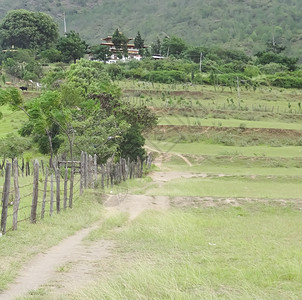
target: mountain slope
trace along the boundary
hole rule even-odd
[[[96,1],[90,0],[14,0],[2,0],[3,4],[0,8],[0,17],[4,16],[9,9],[22,8],[43,11],[53,16],[59,24],[62,32],[63,28],[62,14],[66,11],[67,30],[76,30],[90,43],[97,44],[101,38],[111,34],[118,27],[128,36],[134,37],[139,30],[149,45],[158,37],[175,35],[194,45],[204,45],[223,44],[229,47],[239,47],[254,53],[264,48],[267,41],[272,41],[273,37],[277,42],[281,42],[287,46],[287,54],[302,55],[302,0],[299,0],[170,0],[163,1],[157,0],[126,1],[122,0],[100,0]]]

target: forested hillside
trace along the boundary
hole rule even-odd
[[[118,26],[128,36],[135,36],[138,30],[149,45],[158,37],[161,38],[174,35],[179,36],[192,45],[204,45],[209,46],[215,44],[228,46],[232,48],[237,47],[253,53],[265,49],[265,43],[274,39],[277,43],[281,43],[287,47],[287,54],[301,56],[302,48],[302,0],[214,0],[210,1],[202,0],[169,0],[165,1],[155,0],[128,1],[118,0],[100,0],[96,1],[88,0],[18,0],[14,1],[1,0],[0,15],[2,19],[9,10],[23,8],[30,10],[42,11],[52,15],[59,24],[61,32],[63,31],[63,12],[66,11],[67,30],[74,30],[80,33],[87,42],[95,44],[103,37],[113,33]]]

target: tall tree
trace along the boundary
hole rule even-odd
[[[58,29],[57,25],[50,16],[44,13],[38,12],[33,12],[21,9],[19,10],[14,10],[9,12],[3,20],[0,26],[0,33],[2,37],[2,47],[10,47],[14,46],[20,48],[39,48],[45,49],[55,43],[58,37]]]
[[[112,41],[117,51],[122,52],[123,52],[123,54],[127,56],[128,54],[127,48],[128,38],[121,32],[117,28],[114,33],[112,37]]]
[[[162,45],[162,50],[165,56],[173,55],[177,57],[179,57],[187,48],[187,46],[184,40],[178,37],[174,36],[170,37],[168,37],[164,38]]]
[[[57,48],[62,54],[63,60],[66,62],[70,62],[72,59],[75,64],[76,60],[82,58],[86,52],[88,46],[85,41],[81,39],[80,35],[74,31],[69,31],[71,32],[67,33],[66,37],[61,37],[58,42],[57,47]]]
[[[134,42],[135,48],[139,50],[139,54],[142,55],[143,55],[144,45],[144,41],[141,37],[139,30],[134,40]]]

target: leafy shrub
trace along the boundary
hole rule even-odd
[[[275,86],[286,88],[302,88],[302,78],[300,77],[279,74],[279,75],[274,76],[270,76],[269,79],[272,85]]]

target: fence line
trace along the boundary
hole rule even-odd
[[[37,223],[38,218],[42,220],[49,209],[49,216],[53,216],[54,210],[59,214],[62,209],[73,208],[73,202],[81,197],[86,189],[104,188],[118,184],[129,179],[142,177],[144,166],[150,168],[153,156],[149,155],[145,161],[141,161],[138,157],[136,161],[130,161],[130,159],[120,159],[117,163],[110,160],[103,164],[97,165],[97,155],[92,156],[82,151],[80,161],[57,161],[55,171],[44,166],[43,162],[40,164],[38,160],[34,160],[32,168],[22,160],[21,162],[22,166],[27,165],[26,175],[31,174],[33,179],[32,183],[20,185],[19,182],[20,176],[24,177],[24,173],[18,164],[18,160],[14,159],[12,163],[8,161],[2,164],[5,169],[5,178],[3,188],[0,187],[0,196],[2,196],[1,227],[1,231],[2,235],[11,230],[17,230],[19,223],[29,220],[33,224]],[[7,228],[8,222],[12,222],[11,227]],[[13,183],[10,182],[13,175]],[[75,173],[80,173],[76,177]],[[40,213],[37,212],[40,208]]]

